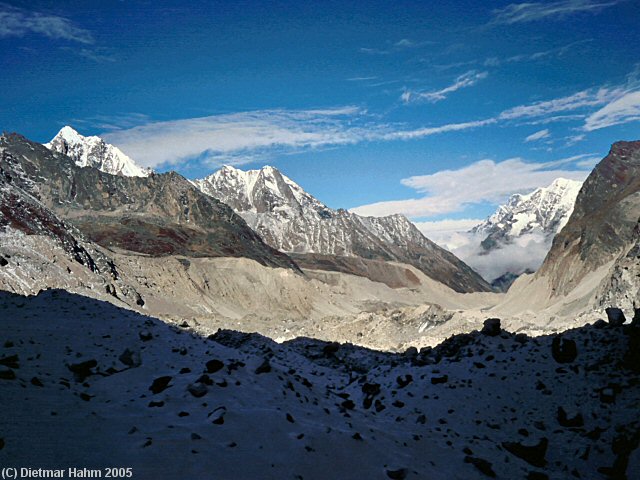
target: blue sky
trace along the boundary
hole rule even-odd
[[[17,131],[36,141],[47,142],[64,125],[71,125],[84,135],[102,135],[138,162],[161,171],[175,169],[190,178],[201,177],[228,163],[247,169],[273,164],[331,207],[352,208],[363,214],[403,213],[418,221],[458,221],[457,227],[488,214],[511,193],[529,191],[560,176],[582,179],[616,139],[640,139],[640,9],[636,0],[563,0],[525,3],[473,1],[358,1],[207,2],[151,1],[30,1],[0,3],[0,120],[4,131]]]

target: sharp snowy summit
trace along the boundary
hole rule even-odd
[[[496,212],[485,221],[474,228],[472,232],[485,236],[482,245],[485,250],[490,250],[504,244],[510,243],[516,238],[536,234],[550,240],[558,233],[567,222],[573,210],[576,198],[583,182],[559,178],[547,187],[541,187],[526,195],[516,194],[512,195],[506,204],[499,207]]]
[[[107,143],[101,138],[97,136],[91,136],[85,137],[69,126],[64,126],[50,142],[44,145],[49,149],[67,155],[73,159],[79,167],[94,167],[106,173],[117,175],[135,177],[147,177],[153,172],[149,169],[139,166],[129,157],[116,147]]]
[[[582,182],[557,177],[549,186],[539,188],[527,194],[514,194],[489,217],[464,234],[459,234],[455,245],[448,245],[446,241],[441,243],[476,270],[499,290],[506,290],[517,277],[524,273],[532,273],[539,268],[551,247],[553,239],[567,223],[573,210],[577,195],[582,186]]]
[[[306,266],[311,255],[323,255],[322,262],[325,267],[332,261],[325,256],[401,262],[415,266],[433,279],[441,282],[458,291],[485,291],[490,288],[479,275],[453,255],[429,240],[405,216],[397,215],[382,217],[364,217],[341,209],[333,210],[303,190],[300,186],[273,167],[267,166],[259,170],[242,171],[228,165],[213,174],[193,183],[203,192],[216,198],[232,207],[270,245],[284,252],[306,256],[294,258]]]

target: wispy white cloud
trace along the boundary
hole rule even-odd
[[[380,77],[374,76],[362,76],[360,77],[353,77],[347,78],[347,81],[356,82],[369,81],[376,80]]]
[[[526,121],[521,122],[521,124],[526,125],[545,125],[550,123],[561,122],[565,122],[584,119],[588,114],[569,114],[567,115],[554,115],[542,118]]]
[[[533,133],[525,138],[524,142],[527,143],[531,142],[536,141],[550,137],[550,133],[549,129],[544,129]]]
[[[83,47],[79,48],[75,47],[63,46],[61,50],[74,54],[97,63],[110,63],[116,61],[116,57],[108,52],[107,49],[101,47],[95,48],[87,48]]]
[[[586,135],[582,134],[577,134],[579,135],[573,135],[566,137],[565,138],[566,142],[565,145],[568,146],[572,146],[576,144],[585,140],[586,139]]]
[[[640,91],[630,91],[613,100],[597,111],[587,117],[583,129],[586,131],[591,131],[611,126],[640,120]]]
[[[428,175],[415,176],[402,180],[402,184],[425,196],[404,200],[373,203],[352,209],[355,213],[364,215],[381,216],[400,213],[412,218],[421,218],[463,211],[468,205],[486,202],[495,204],[503,202],[512,194],[531,191],[541,186],[549,185],[554,179],[561,177],[577,180],[584,180],[588,174],[589,170],[577,170],[553,168],[561,163],[569,163],[569,159],[544,163],[528,163],[518,157],[500,162],[489,160],[482,160],[457,170],[446,170]]]
[[[394,42],[387,42],[387,46],[382,48],[370,47],[360,47],[360,52],[372,55],[388,55],[410,49],[412,49],[435,44],[435,42],[429,40],[421,41],[417,41],[407,38],[403,38]]]
[[[137,161],[146,166],[156,166],[164,164],[174,164],[197,157],[205,161],[223,158],[230,163],[242,163],[266,152],[298,150],[328,146],[350,144],[382,137],[387,131],[386,125],[366,125],[366,111],[356,107],[343,107],[331,109],[299,110],[267,110],[218,115],[180,120],[148,123],[128,129],[108,132],[103,137],[116,145]]]
[[[196,158],[205,162],[239,164],[266,158],[273,155],[373,141],[411,140],[449,132],[461,131],[495,123],[494,119],[448,124],[431,127],[411,129],[393,124],[374,122],[366,111],[358,107],[347,106],[329,109],[303,110],[264,110],[169,121],[136,124],[131,128],[113,130],[117,123],[109,119],[94,118],[93,120],[102,123],[107,131],[103,136],[144,166],[156,167],[165,164],[172,165]]]
[[[83,44],[94,44],[94,38],[90,31],[80,27],[70,20],[64,17],[38,12],[34,12],[0,3],[0,37],[16,36],[21,37],[27,34],[33,33],[43,35],[49,38],[58,39],[76,42]]]
[[[612,88],[603,87],[596,89],[589,89],[580,91],[565,97],[560,97],[555,99],[517,106],[504,111],[499,116],[499,120],[529,119],[539,117],[549,117],[556,113],[569,112],[588,107],[603,105],[616,98],[623,92],[623,88],[617,87]]]
[[[69,124],[80,127],[95,129],[106,131],[127,129],[150,123],[151,119],[148,115],[135,112],[110,115],[97,115],[81,118],[75,118],[68,122],[63,122],[61,126]]]
[[[385,133],[379,138],[382,140],[408,140],[420,138],[443,133],[473,129],[493,124],[494,124],[498,121],[492,118],[492,119],[479,120],[475,121],[447,124],[434,127],[427,127],[408,130],[401,130]]]
[[[449,94],[463,88],[467,88],[473,86],[483,79],[487,78],[488,74],[486,71],[480,72],[473,70],[471,70],[457,77],[451,85],[436,91],[426,92],[418,92],[407,90],[401,96],[401,100],[406,103],[418,101],[427,101],[433,103],[446,99]]]
[[[569,52],[573,47],[593,41],[590,39],[586,39],[578,41],[559,47],[531,53],[524,53],[510,56],[505,58],[495,57],[486,58],[482,63],[485,67],[498,67],[505,64],[534,61],[540,60],[552,57],[561,57]]]
[[[584,12],[596,13],[607,7],[610,7],[620,3],[620,0],[602,1],[586,0],[562,0],[550,2],[537,2],[510,4],[503,8],[494,10],[494,17],[491,24],[495,25],[502,24],[511,24],[529,22],[550,19],[558,19],[573,14]]]

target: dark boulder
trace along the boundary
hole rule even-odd
[[[386,470],[386,473],[387,477],[393,480],[404,480],[407,476],[409,471],[405,468],[399,468],[401,469],[393,470]]]
[[[578,354],[576,342],[572,340],[564,338],[561,334],[553,338],[552,345],[552,357],[559,363],[571,363],[576,359]]]
[[[436,377],[432,377],[431,379],[431,383],[434,385],[447,383],[448,379],[448,375],[441,375],[443,376]]]
[[[611,307],[604,309],[607,315],[608,321],[610,325],[615,327],[622,326],[626,320],[625,316],[623,312],[620,308]]]
[[[200,398],[204,396],[208,391],[208,389],[206,385],[202,383],[197,383],[193,384],[190,384],[187,389],[191,395],[195,397],[196,398]]]
[[[268,359],[265,359],[263,362],[255,371],[256,374],[260,374],[267,373],[271,372],[271,367],[270,363]]]
[[[75,378],[78,382],[82,382],[88,377],[94,374],[93,369],[97,366],[97,362],[94,358],[83,362],[68,365],[67,368],[73,373]]]
[[[538,444],[531,446],[526,446],[518,442],[502,442],[502,447],[515,456],[525,461],[535,467],[543,467],[547,464],[545,458],[548,446],[548,438],[542,438]]]
[[[206,369],[207,373],[214,373],[220,370],[224,367],[224,363],[222,361],[215,359],[211,360],[206,363]]]
[[[122,354],[118,358],[123,364],[131,368],[139,367],[142,363],[141,357],[139,352],[131,350],[127,347]]]
[[[170,376],[162,376],[155,379],[154,380],[149,388],[149,389],[153,394],[157,394],[163,391],[169,387],[169,384],[173,377]]]
[[[577,413],[574,417],[569,418],[567,413],[563,407],[558,407],[557,414],[557,418],[558,422],[561,426],[569,428],[576,427],[580,427],[584,426],[584,421],[583,417],[581,413]]]
[[[496,318],[489,318],[484,321],[483,326],[481,333],[488,336],[496,336],[500,334],[501,330],[501,323],[500,319]]]
[[[464,463],[469,463],[473,465],[479,471],[485,475],[491,478],[495,478],[496,474],[492,468],[492,464],[488,461],[484,459],[476,457],[469,456],[465,456]]]

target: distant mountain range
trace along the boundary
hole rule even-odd
[[[154,256],[175,255],[245,257],[253,259],[264,265],[299,269],[289,257],[266,245],[254,231],[226,205],[202,193],[183,177],[174,172],[144,176],[128,176],[106,173],[90,166],[79,166],[76,158],[50,150],[17,134],[0,136],[0,147],[2,151],[2,172],[8,189],[27,196],[52,213],[60,220],[72,224],[88,239],[100,245]],[[115,151],[108,144],[105,151]],[[21,225],[14,217],[12,222]]]
[[[232,207],[269,245],[291,255],[301,266],[342,271],[349,273],[364,274],[361,269],[355,267],[353,259],[393,261],[412,265],[427,275],[459,292],[488,291],[492,288],[474,271],[452,254],[429,240],[405,216],[395,215],[384,217],[363,217],[342,209],[333,210],[303,190],[300,186],[273,167],[267,166],[259,170],[243,171],[233,167],[226,166],[209,176],[193,182],[201,191],[216,198]]]

